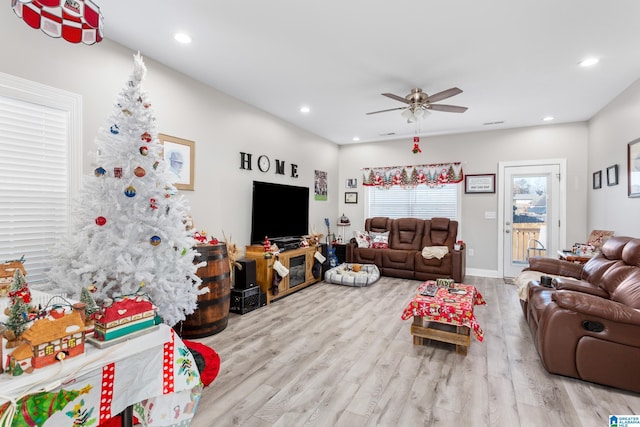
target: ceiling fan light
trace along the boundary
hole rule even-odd
[[[419,119],[423,117],[424,115],[424,110],[422,108],[418,108],[414,111],[414,115],[416,119]]]
[[[413,117],[413,115],[412,111],[408,108],[404,110],[403,110],[401,114],[401,116],[408,120]]]

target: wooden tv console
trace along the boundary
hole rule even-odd
[[[288,250],[281,253],[277,257],[265,258],[264,246],[258,245],[246,246],[245,258],[256,260],[256,281],[260,288],[266,295],[266,300],[267,304],[274,300],[281,298],[315,283],[321,280],[321,278],[315,279],[312,273],[312,268],[314,264],[316,247],[304,247]],[[289,270],[289,274],[279,282],[277,295],[274,295],[272,290],[274,274],[273,264],[278,259]]]

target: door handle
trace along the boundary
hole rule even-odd
[[[510,232],[509,228],[508,230],[507,228],[505,231],[506,234],[509,234]]]

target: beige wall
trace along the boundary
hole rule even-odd
[[[586,225],[586,194],[587,190],[586,169],[588,142],[587,123],[574,123],[562,125],[549,125],[536,127],[421,138],[422,154],[411,153],[412,140],[405,140],[343,146],[340,150],[340,176],[345,178],[356,177],[361,181],[360,169],[364,167],[420,164],[462,161],[464,174],[498,173],[498,162],[505,161],[552,159],[567,159],[567,217],[571,219],[567,225],[567,242],[584,240]],[[495,212],[499,209],[497,194],[462,195],[461,218],[462,227],[460,236],[474,252],[474,257],[467,257],[467,267],[478,274],[493,275],[498,269],[497,249],[499,237],[497,219],[485,219],[484,212]],[[361,228],[364,222],[364,204],[346,205],[341,201],[340,212],[344,212],[351,219],[350,231]],[[363,189],[359,188],[359,200],[363,200]],[[340,185],[343,192],[345,183],[341,180]]]
[[[627,193],[628,188],[627,151],[627,143],[640,137],[640,81],[637,81],[616,98],[590,121],[589,129],[590,145],[588,164],[588,176],[590,180],[592,172],[601,170],[603,174],[603,185],[601,189],[594,191],[589,185],[588,220],[588,228],[612,230],[618,235],[640,237],[640,198],[628,198]],[[606,168],[617,164],[619,168],[619,185],[608,187],[606,181]]]

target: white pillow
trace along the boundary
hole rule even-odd
[[[371,246],[370,241],[369,233],[365,231],[354,231],[354,235],[359,248],[368,248]]]
[[[371,243],[371,247],[377,249],[387,249],[389,246],[388,242],[389,238],[389,231],[384,232],[370,232]]]

